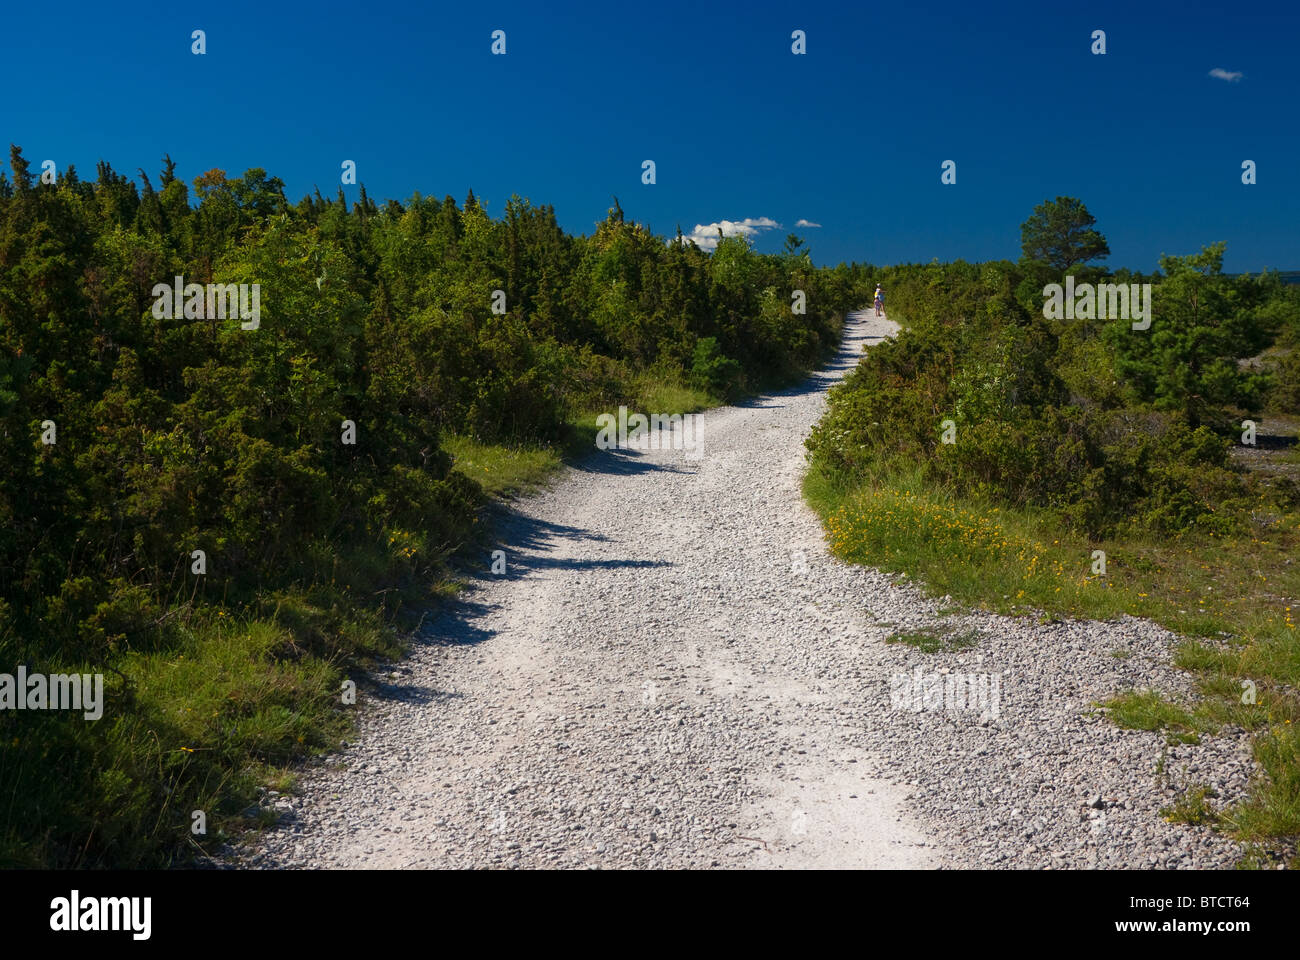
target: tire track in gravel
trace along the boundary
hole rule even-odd
[[[1131,685],[1186,691],[1186,680],[1169,666],[1168,634],[1146,622],[1037,624],[979,613],[944,615],[943,604],[872,569],[841,565],[826,554],[820,524],[802,501],[803,439],[824,410],[826,390],[856,364],[862,350],[897,328],[864,312],[850,316],[838,358],[797,388],[701,414],[702,458],[669,449],[596,452],[539,495],[514,504],[497,527],[508,573],[478,580],[468,597],[429,623],[406,659],[385,669],[363,699],[357,743],[304,770],[297,797],[276,799],[284,822],[232,856],[235,864],[269,867],[643,867],[1214,866],[1232,856],[1224,840],[1161,821],[1155,812],[1186,782],[1207,779],[1228,799],[1242,791],[1249,768],[1242,737],[1206,738],[1199,747],[1165,748],[1157,734],[1118,730],[1094,714],[1092,701]],[[1002,677],[1001,717],[892,710],[889,677],[917,669],[977,671]],[[893,631],[938,623],[978,632],[977,648],[931,656],[882,641]]]

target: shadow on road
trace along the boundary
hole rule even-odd
[[[485,557],[483,566],[461,573],[476,585],[499,579],[517,579],[537,571],[667,567],[674,565],[669,561],[626,558],[585,559],[552,556],[557,543],[577,541],[606,542],[609,538],[604,534],[574,526],[554,523],[516,512],[508,507],[502,507],[495,520],[498,533],[493,542],[506,553],[506,573],[498,575],[490,572],[490,561]],[[436,616],[423,626],[414,642],[438,645],[475,645],[494,636],[494,632],[475,625],[500,607],[467,597],[451,600],[439,609]]]
[[[494,512],[495,548],[506,552],[506,573],[492,575],[488,557],[478,569],[466,572],[469,578],[480,583],[500,578],[515,579],[537,571],[663,567],[675,566],[671,561],[624,558],[586,559],[553,556],[556,544],[565,541],[608,542],[608,536],[588,529],[546,521],[521,513],[507,505]],[[788,389],[747,399],[734,406],[757,409],[784,407],[781,400],[823,391],[860,362],[864,340],[870,339],[855,333],[855,321],[867,318],[865,313],[850,316],[838,353],[824,367]],[[417,642],[445,645],[475,645],[495,635],[473,624],[495,611],[498,607],[469,599],[459,599],[448,603],[422,631]],[[637,450],[614,449],[593,452],[570,465],[572,469],[585,473],[624,476],[656,472],[687,474],[693,471],[676,464],[653,460]],[[435,692],[425,691],[431,697],[440,696]]]
[[[854,369],[860,361],[864,344],[885,338],[873,336],[866,337],[853,335],[852,326],[855,322],[852,318],[845,324],[845,335],[835,355],[819,370],[809,375],[797,384],[779,391],[760,395],[737,402],[732,406],[743,409],[778,409],[786,405],[777,401],[823,392]],[[865,312],[854,315],[860,319],[866,319],[869,315]]]
[[[686,473],[691,472],[671,463],[658,462],[648,459],[641,451],[612,448],[604,451],[595,450],[590,454],[572,463],[573,469],[586,473],[614,475],[634,475],[653,472]]]

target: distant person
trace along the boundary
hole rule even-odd
[[[878,317],[882,315],[882,311],[884,304],[884,295],[882,287],[879,283],[875,289],[874,300],[875,315]]]

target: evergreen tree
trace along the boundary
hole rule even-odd
[[[1104,237],[1092,228],[1096,221],[1079,199],[1059,195],[1054,201],[1047,201],[1035,207],[1033,214],[1021,227],[1023,260],[1048,264],[1057,271],[1066,271],[1075,265],[1107,257],[1110,251]]]

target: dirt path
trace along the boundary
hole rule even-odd
[[[825,409],[825,391],[895,325],[862,313],[851,316],[839,358],[799,388],[700,415],[701,457],[692,460],[682,450],[608,450],[567,471],[547,493],[519,502],[499,529],[507,574],[478,581],[466,600],[426,626],[426,638],[363,699],[358,743],[307,770],[282,824],[240,861],[266,867],[828,867],[1217,865],[1227,856],[1222,844],[1158,819],[1182,762],[1152,734],[1117,730],[1095,715],[1094,700],[1127,685],[1181,689],[1162,630],[1141,623],[1038,625],[980,614],[963,615],[959,625],[982,636],[977,648],[939,656],[883,642],[894,630],[950,622],[942,604],[871,569],[846,567],[826,555],[818,521],[800,498],[804,438]],[[977,713],[899,710],[891,698],[891,677],[920,669],[999,678],[1002,709]],[[1245,786],[1241,743],[1206,741],[1190,762],[1192,771],[1212,771],[1224,795]],[[1158,760],[1167,783],[1151,775]]]
[[[934,860],[923,832],[903,816],[900,790],[868,775],[863,752],[840,727],[837,692],[806,668],[829,632],[810,582],[793,571],[792,550],[819,555],[823,542],[816,519],[801,502],[802,440],[823,409],[825,388],[852,366],[866,338],[888,334],[889,321],[854,319],[838,361],[799,390],[700,415],[701,457],[678,450],[613,450],[597,454],[542,495],[522,502],[500,530],[507,574],[479,581],[469,600],[427,627],[428,640],[394,668],[382,700],[365,712],[359,742],[340,759],[306,774],[293,823],[266,836],[266,865],[408,866],[537,865],[582,866],[922,866]]]

